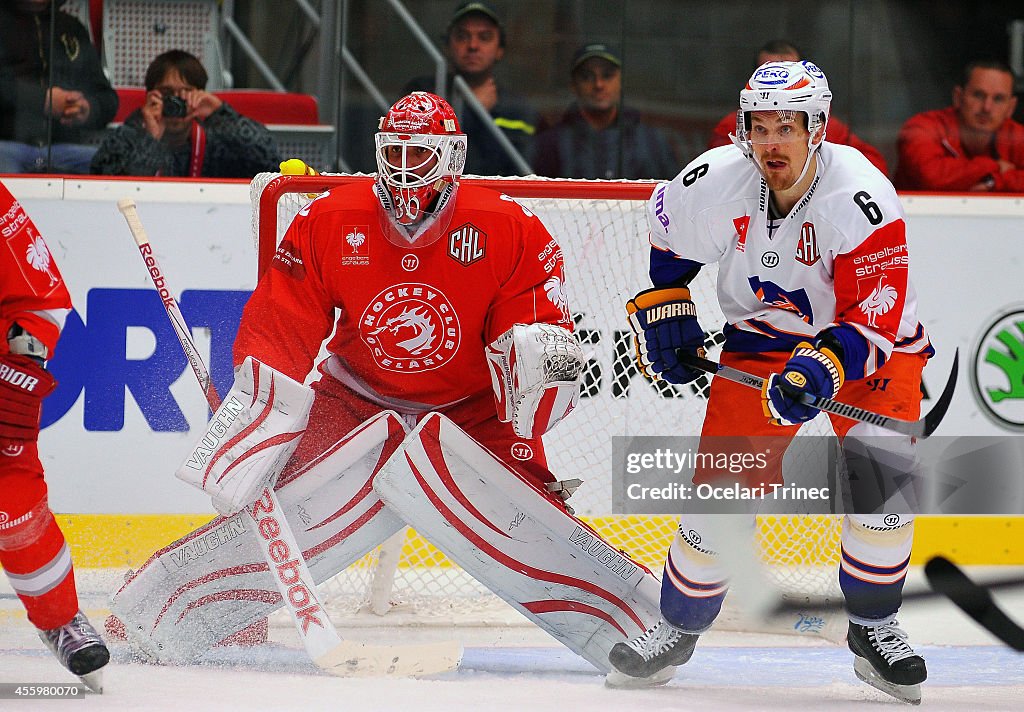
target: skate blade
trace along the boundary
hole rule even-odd
[[[92,693],[103,694],[103,672],[102,668],[86,674],[77,676],[86,686]]]
[[[417,677],[433,675],[452,671],[458,668],[463,652],[461,644],[451,641],[409,646],[375,646],[353,641],[345,641],[315,660],[319,667],[330,674],[341,677],[372,677],[376,676],[399,677]]]
[[[914,705],[920,705],[922,698],[921,688],[920,684],[910,685],[900,685],[886,681],[878,674],[867,660],[855,655],[854,666],[854,671],[858,679],[902,702]]]
[[[678,668],[677,666],[668,666],[647,677],[634,677],[623,673],[613,668],[605,677],[605,687],[620,689],[631,689],[646,688],[665,685],[672,680]]]

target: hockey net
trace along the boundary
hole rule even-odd
[[[550,467],[558,479],[580,478],[585,482],[570,500],[578,515],[596,529],[612,544],[660,575],[666,552],[677,527],[677,516],[612,515],[612,435],[699,435],[709,382],[705,377],[685,386],[648,383],[637,371],[632,356],[631,333],[625,319],[624,303],[639,290],[649,286],[645,207],[656,183],[648,181],[576,181],[556,179],[503,179],[463,178],[500,190],[540,217],[563,249],[569,303],[573,306],[577,333],[589,358],[579,407],[570,418],[544,437]],[[322,587],[329,610],[344,615],[367,609],[396,621],[407,615],[415,625],[433,622],[489,624],[524,620],[409,528]],[[784,593],[795,599],[835,598],[839,595],[837,579],[839,522],[830,515],[759,515],[756,536],[767,573]],[[252,182],[253,232],[259,255],[260,274],[269,266],[277,245],[297,211],[318,193],[346,182],[371,180],[368,176],[285,176],[270,173],[257,176]],[[722,318],[715,292],[716,268],[704,268],[690,288],[712,342],[720,343]]]

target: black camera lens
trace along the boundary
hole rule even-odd
[[[163,116],[173,118],[181,118],[187,115],[188,111],[188,107],[185,100],[175,95],[165,95],[163,98]]]

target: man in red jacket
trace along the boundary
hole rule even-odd
[[[904,123],[898,138],[899,163],[894,182],[897,188],[904,190],[1008,192],[1024,192],[1024,125],[1011,119],[1017,100],[1013,93],[1014,77],[1010,68],[1000,60],[971,61],[965,68],[960,83],[952,90],[953,105],[947,108],[923,112],[913,116]]]
[[[834,116],[829,115],[826,139],[832,143],[848,145],[857,149],[884,174],[888,176],[888,169],[885,159],[877,148],[861,139],[850,130],[849,126]],[[783,39],[776,39],[767,42],[758,50],[755,67],[767,62],[784,61],[799,61],[803,59],[801,51],[792,43]],[[728,135],[736,131],[736,113],[729,113],[713,129],[708,148],[732,144]]]

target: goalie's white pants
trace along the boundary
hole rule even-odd
[[[279,608],[282,602],[275,581],[254,538],[254,522],[245,510],[230,517],[220,517],[155,553],[142,567],[133,573],[115,594],[111,604],[112,613],[120,619],[130,640],[159,661],[187,661]],[[375,416],[314,457],[299,459],[299,451],[282,474],[277,487],[278,499],[317,584],[339,573],[404,526],[404,522],[387,510],[371,486],[374,474],[401,442],[407,430],[398,415],[387,410]]]
[[[374,488],[392,509],[465,570],[533,622],[605,673],[609,672],[608,654],[614,643],[625,642],[643,632],[659,619],[659,584],[651,572],[604,542],[596,532],[567,512],[563,502],[513,470],[447,418],[437,413],[426,416],[374,479]]]

